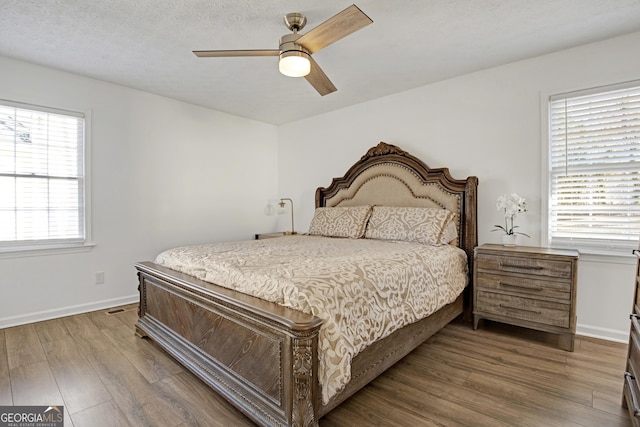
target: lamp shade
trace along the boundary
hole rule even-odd
[[[302,77],[309,74],[311,66],[308,56],[308,54],[302,51],[294,50],[287,51],[280,54],[279,67],[279,71],[284,75],[292,77]]]

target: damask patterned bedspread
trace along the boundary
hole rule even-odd
[[[368,345],[402,327],[427,316],[455,300],[467,284],[467,260],[465,252],[453,246],[429,246],[424,244],[363,239],[349,239],[299,235],[271,239],[182,247],[169,250],[158,255],[156,263],[207,281],[317,316],[323,321],[319,334],[319,381],[322,387],[322,398],[325,403],[348,383],[351,375],[350,367],[352,358]]]

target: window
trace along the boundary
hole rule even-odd
[[[84,114],[0,100],[0,251],[17,250],[48,247],[82,245],[86,243],[85,194],[85,126]]]
[[[602,253],[627,253],[629,249],[637,247],[640,236],[640,81],[627,84],[551,96],[549,107],[549,198],[548,239],[551,246],[577,248],[587,252]]]

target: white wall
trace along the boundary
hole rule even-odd
[[[138,261],[152,260],[160,250],[183,244],[253,238],[253,233],[274,230],[275,218],[263,215],[264,205],[277,194],[277,127],[115,85],[6,58],[0,57],[0,98],[54,107],[91,112],[91,143],[92,213],[94,249],[85,253],[9,258],[0,257],[0,328],[16,324],[100,308],[137,300],[137,280],[133,264]],[[105,284],[95,285],[96,271],[105,272]]]
[[[449,167],[453,176],[461,178],[471,175],[479,176],[479,241],[499,243],[500,235],[490,231],[502,220],[495,207],[497,195],[516,192],[527,199],[530,212],[517,218],[518,226],[533,237],[521,243],[535,245],[541,243],[541,174],[542,164],[541,93],[554,93],[640,79],[640,55],[636,54],[640,41],[640,32],[627,36],[506,65],[463,76],[285,125],[279,126],[279,189],[297,202],[298,229],[307,229],[313,213],[315,187],[329,185],[333,177],[341,176],[370,147],[381,141],[397,145],[420,158],[432,167]],[[615,260],[582,256],[579,266],[578,307],[578,333],[625,341],[628,333],[628,315],[631,309],[634,267],[631,258]]]

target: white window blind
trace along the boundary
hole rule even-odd
[[[550,187],[549,210],[549,241],[551,246],[576,248],[594,252],[624,252],[637,247],[640,236],[640,81],[635,83],[559,95],[550,97]]]
[[[0,100],[0,248],[61,244],[80,244],[85,242],[85,211],[84,196],[85,192],[84,161],[84,114]]]

